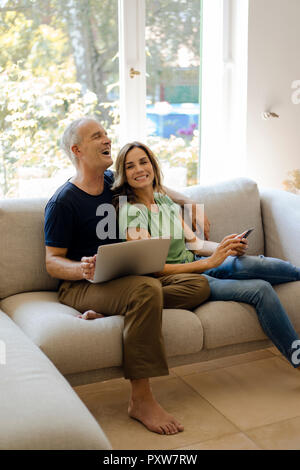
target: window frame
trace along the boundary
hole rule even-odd
[[[198,181],[204,184],[208,184],[232,177],[244,175],[246,164],[247,91],[248,5],[249,0],[199,0],[201,11],[201,43],[200,86],[199,99],[200,103],[199,118],[199,150]],[[120,144],[135,140],[146,142],[146,68],[145,45],[145,0],[119,0],[120,108]],[[130,68],[140,72],[130,79]],[[216,167],[221,170],[216,172]]]
[[[119,68],[120,90],[120,144],[121,146],[130,141],[137,140],[145,142],[146,138],[146,68],[145,45],[145,0],[119,0]],[[130,75],[131,69],[137,72],[131,79]]]

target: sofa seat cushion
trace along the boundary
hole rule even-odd
[[[45,449],[50,450],[79,449],[111,449],[110,444],[96,421],[68,383],[44,354],[30,340],[6,314],[0,311],[0,335],[2,348],[4,344],[6,350],[2,350],[0,367],[1,375],[0,387],[1,405],[0,438],[0,449],[11,450],[30,450]]]
[[[1,307],[35,344],[41,348],[63,375],[106,367],[120,366],[122,358],[122,343],[123,317],[117,316],[89,321],[88,322],[75,317],[79,312],[68,306],[61,304],[57,301],[57,292],[34,292],[14,295],[4,299],[1,303]]]
[[[196,314],[187,310],[175,309],[163,309],[162,325],[162,329],[166,350],[167,357],[170,357],[195,353],[200,352],[203,347],[203,327]]]
[[[204,349],[212,349],[230,345],[239,344],[267,339],[259,323],[255,309],[248,304],[230,301],[210,301],[197,308],[195,311],[202,324],[204,333]],[[274,286],[282,304],[297,332],[300,332],[300,313],[299,309],[300,301],[300,281]]]
[[[32,292],[28,293],[18,294],[8,297],[1,302],[1,307],[31,339],[34,343],[38,345],[64,375],[122,365],[122,340],[124,320],[122,316],[114,316],[88,321],[77,318],[78,311],[57,301],[57,292]],[[203,332],[201,323],[195,314],[189,311],[168,309],[163,311],[163,332],[165,339],[166,350],[167,356],[171,356],[198,352],[202,349],[203,341]]]

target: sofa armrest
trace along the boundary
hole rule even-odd
[[[111,445],[101,428],[69,384],[45,355],[1,309],[0,311],[0,325],[1,355],[2,363],[0,362],[1,377],[0,384],[0,450],[111,450]]]
[[[297,266],[300,266],[300,196],[285,191],[279,190],[264,189],[260,191],[262,216],[265,241],[265,255],[267,256],[280,258],[291,262]]]

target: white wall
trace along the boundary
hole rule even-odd
[[[300,93],[292,89],[292,83],[300,79],[300,0],[249,0],[248,83],[247,141],[247,151],[246,174],[255,180],[262,186],[277,188],[282,188],[282,182],[287,176],[287,172],[300,167],[300,104],[293,104],[291,95],[298,95],[298,102]],[[270,110],[280,115],[280,119],[263,120],[260,113]]]

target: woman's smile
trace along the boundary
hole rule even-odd
[[[141,181],[145,180],[150,176],[146,175],[142,175],[135,178],[136,181]]]

